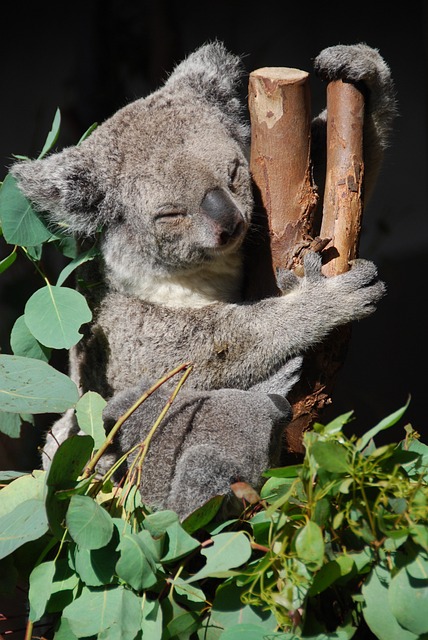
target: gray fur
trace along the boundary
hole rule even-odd
[[[230,483],[244,481],[259,489],[261,474],[268,466],[278,461],[283,430],[291,418],[291,407],[285,398],[264,393],[228,389],[200,392],[184,388],[177,397],[152,439],[143,467],[141,490],[142,497],[153,506],[175,509],[182,519],[214,495],[230,495]],[[126,421],[120,441],[121,452],[128,450],[146,437],[152,425],[153,417],[159,415],[169,396],[165,389],[161,389],[146,400]],[[104,417],[107,430],[111,428],[119,417],[151,386],[145,381],[133,388],[116,394],[104,410]]]
[[[194,498],[193,506],[218,491],[226,493],[232,477],[243,477],[254,483],[269,459],[269,443],[277,432],[278,417],[267,393],[287,394],[297,379],[303,355],[339,326],[370,316],[386,290],[372,262],[357,260],[348,273],[327,279],[321,274],[321,258],[315,254],[306,255],[304,278],[282,273],[283,296],[247,303],[242,301],[242,245],[251,222],[253,205],[248,159],[248,132],[237,97],[238,81],[243,73],[240,58],[231,54],[218,42],[202,46],[181,63],[158,91],[119,110],[77,148],[68,148],[43,160],[16,163],[12,169],[24,194],[56,224],[79,236],[90,237],[100,228],[104,286],[95,291],[90,301],[95,317],[71,355],[71,374],[82,392],[91,389],[111,399],[105,416],[115,415],[127,405],[145,380],[156,380],[179,364],[191,360],[195,368],[171,418],[172,435],[159,437],[152,448],[154,481],[143,492],[149,504],[176,506],[183,516],[184,505]],[[378,53],[365,45],[341,46],[326,49],[314,62],[320,75],[367,83],[369,94],[367,165],[376,174],[395,113],[395,99],[389,69]],[[119,444],[127,445],[141,438],[156,417],[153,401],[126,423]],[[58,443],[79,429],[71,410],[53,426],[54,438],[48,434],[45,459],[52,456]],[[314,136],[322,140],[326,117],[322,114],[314,123]],[[171,384],[160,393],[169,393]]]

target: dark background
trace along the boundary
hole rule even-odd
[[[404,404],[411,393],[411,403],[405,417],[427,442],[428,432],[425,416],[427,341],[425,268],[428,249],[427,176],[427,10],[424,2],[407,2],[394,11],[390,2],[313,3],[277,1],[263,2],[223,0],[213,2],[143,1],[76,1],[72,3],[9,3],[2,7],[0,46],[1,74],[0,179],[4,178],[14,153],[35,157],[40,151],[58,106],[63,118],[58,148],[75,143],[92,123],[100,122],[128,102],[157,88],[176,63],[202,43],[218,37],[234,53],[243,54],[247,71],[264,66],[291,66],[311,71],[311,61],[324,46],[364,42],[379,49],[391,68],[396,82],[400,114],[375,194],[364,213],[360,255],[375,261],[389,291],[375,315],[354,327],[347,359],[338,379],[333,398],[332,417],[353,409],[357,418],[351,429],[361,433]],[[8,338],[14,319],[20,314],[34,284],[41,285],[23,259],[0,278],[0,335],[2,352],[10,353]],[[2,450],[8,467],[29,464],[7,437],[0,440],[0,466]],[[315,116],[324,104],[324,86],[312,77],[313,112]],[[23,435],[26,444],[35,442],[34,430],[26,429]],[[0,246],[0,258],[6,255],[4,246]],[[242,96],[246,99],[245,81]]]

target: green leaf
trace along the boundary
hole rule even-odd
[[[253,624],[262,625],[265,630],[265,634],[273,632],[278,624],[272,611],[262,609],[262,608],[243,604],[241,597],[246,592],[246,588],[240,588],[235,583],[223,583],[217,589],[211,612],[210,624],[212,624],[226,629],[235,625],[248,624]]]
[[[141,628],[141,606],[140,599],[128,589],[120,585],[99,589],[90,589],[84,586],[79,596],[63,610],[63,617],[68,620],[71,629],[79,638],[89,636],[96,636],[112,628],[116,625],[122,639],[133,640]],[[109,638],[108,634],[103,637]]]
[[[77,291],[70,288],[47,285],[34,293],[29,299],[25,307],[25,321],[30,331],[40,343],[48,347],[68,349],[73,346],[81,339],[82,335],[79,331],[81,325],[91,320],[92,314],[84,297]]]
[[[97,247],[93,246],[87,251],[81,254],[74,259],[67,265],[63,269],[60,274],[57,281],[57,286],[61,286],[73,271],[82,264],[93,259],[99,255],[99,251]]]
[[[66,517],[66,523],[70,534],[73,539],[80,547],[88,549],[97,549],[107,545],[112,536],[113,530],[113,523],[109,513],[88,496],[75,495],[71,497],[69,506]]]
[[[38,342],[31,332],[29,330],[25,322],[24,316],[22,315],[16,320],[11,332],[10,341],[11,347],[14,354],[15,355],[36,359],[48,362],[51,354],[51,350]]]
[[[19,189],[15,179],[12,175],[8,174],[6,177],[0,190],[0,217],[4,237],[7,243],[15,245],[29,247],[39,245],[52,237],[51,233],[33,209],[30,202]]]
[[[212,521],[215,516],[218,512],[224,499],[224,496],[219,495],[213,497],[200,507],[188,516],[186,518],[182,523],[182,527],[187,533],[192,534],[196,531],[205,527],[208,523]]]
[[[26,543],[40,538],[48,529],[48,524],[44,504],[41,500],[33,499],[29,499],[17,505],[14,510],[0,517],[0,559],[5,557]]]
[[[415,543],[419,545],[426,551],[428,551],[428,527],[425,525],[411,525],[410,529],[410,533]]]
[[[267,634],[265,627],[259,624],[249,623],[240,623],[225,629],[221,636],[221,640],[265,640]]]
[[[45,500],[46,511],[52,533],[61,540],[64,533],[64,525],[66,513],[69,505],[68,501],[63,499],[60,492],[64,489],[74,489],[77,479],[81,474],[92,453],[94,444],[92,438],[88,436],[73,435],[60,444],[52,460],[46,480],[46,502]]]
[[[336,418],[323,427],[321,431],[324,435],[334,435],[343,431],[343,427],[345,424],[349,423],[352,418],[354,412],[350,411]]]
[[[180,524],[179,522],[173,522],[166,530],[168,545],[166,554],[162,559],[163,564],[164,563],[175,561],[190,553],[199,547],[200,543],[189,535]]]
[[[137,591],[144,589],[148,589],[154,585],[157,581],[153,559],[149,550],[141,537],[135,534],[126,534],[122,536],[119,547],[120,551],[120,557],[116,565],[116,570],[119,577]]]
[[[78,640],[78,638],[72,631],[69,623],[66,618],[62,617],[58,628],[55,633],[54,640]]]
[[[350,573],[355,566],[352,558],[348,556],[343,555],[323,565],[315,575],[311,586],[308,592],[309,597],[317,595],[326,589],[342,577]]]
[[[295,545],[297,554],[299,558],[309,569],[313,570],[318,569],[322,566],[324,557],[324,544],[323,535],[320,527],[314,522],[308,521],[304,527],[299,530],[295,539]]]
[[[0,490],[0,516],[10,513],[17,506],[26,500],[33,499],[43,501],[44,493],[44,483],[46,475],[44,471],[35,470],[30,474],[22,474]]]
[[[388,596],[389,603],[392,613],[395,617],[400,625],[409,631],[417,635],[421,635],[428,632],[428,617],[427,613],[428,605],[428,561],[418,556],[411,564],[400,569],[392,579],[389,587]]]
[[[81,397],[76,405],[76,416],[80,429],[89,435],[94,439],[95,449],[100,448],[106,439],[106,434],[104,428],[102,416],[103,410],[107,403],[97,392],[88,391]]]
[[[144,528],[150,532],[153,538],[157,538],[165,534],[168,527],[175,522],[179,520],[177,513],[171,510],[162,510],[149,515],[144,519],[143,524]]]
[[[164,619],[164,624],[168,619],[163,636],[163,640],[175,639],[178,638],[181,640],[190,640],[191,635],[200,625],[200,620],[199,615],[194,612],[186,610],[173,600],[167,600],[165,599],[162,604]]]
[[[288,478],[294,478],[298,477],[299,473],[302,469],[303,465],[299,464],[295,465],[291,465],[284,467],[276,468],[272,468],[265,471],[262,475],[265,477]]]
[[[120,537],[119,530],[115,522],[115,526],[112,537],[108,544],[98,549],[93,550],[80,548],[75,545],[71,545],[69,553],[70,564],[75,570],[82,582],[91,587],[97,587],[110,584],[116,581],[116,564],[119,558],[119,552],[118,548]]]
[[[145,595],[143,598],[142,622],[141,627],[145,640],[161,640],[163,629],[163,618],[161,606],[158,600],[148,600]]]
[[[331,441],[323,441],[319,440],[314,443],[310,450],[311,454],[321,468],[332,473],[347,473],[350,469],[348,452],[344,446],[338,443]]]
[[[95,122],[88,128],[78,141],[76,146],[80,146],[80,144],[90,136],[94,130],[98,127],[98,123],[96,122]]]
[[[409,631],[405,630],[398,622],[393,614],[389,603],[388,592],[388,587],[391,580],[389,572],[381,566],[376,566],[362,587],[362,591],[365,601],[365,605],[363,609],[364,618],[369,628],[379,640],[418,640],[417,636]]]
[[[389,416],[385,418],[377,425],[364,434],[356,443],[356,451],[363,451],[370,441],[373,438],[381,431],[386,429],[392,426],[398,422],[401,418],[409,406],[410,398],[404,406]]]
[[[251,557],[251,546],[248,537],[242,532],[235,532],[233,533],[223,533],[219,534],[213,538],[213,544],[209,547],[202,549],[200,553],[206,557],[206,565],[194,575],[185,581],[189,583],[209,576],[213,577],[235,568],[245,563]]]
[[[8,269],[15,261],[17,256],[16,250],[14,249],[8,256],[0,261],[0,273],[2,273]]]
[[[48,601],[51,595],[52,584],[55,571],[55,561],[48,561],[36,566],[31,573],[29,579],[29,602],[30,606],[29,617],[30,621],[34,622],[40,619],[45,612]]]
[[[21,431],[21,425],[22,423],[20,415],[16,413],[0,412],[0,432],[12,438],[19,438]]]
[[[38,157],[39,160],[44,157],[51,149],[57,140],[59,133],[60,126],[61,120],[60,110],[57,108],[55,113],[50,132],[49,132],[42,150]]]
[[[17,356],[6,355],[0,354],[0,411],[35,414],[44,413],[60,413],[75,405],[79,397],[78,390],[74,382],[67,376],[59,372],[46,363],[38,360]]]
[[[64,608],[66,606],[71,603],[74,598],[75,592],[79,582],[79,577],[73,569],[69,565],[65,558],[60,558],[55,560],[55,572],[51,587],[51,596],[47,604],[46,613],[52,613],[61,612]]]

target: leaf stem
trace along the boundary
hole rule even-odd
[[[97,464],[108,448],[112,443],[115,436],[123,424],[138,407],[163,384],[182,370],[188,369],[183,377],[186,380],[192,369],[192,365],[189,361],[178,366],[161,378],[133,404],[117,421],[109,433],[103,444],[90,461],[83,472],[82,477],[87,478],[93,473]],[[176,392],[167,404],[168,409],[176,395]],[[149,434],[148,438],[151,439],[155,429],[153,427]],[[161,420],[167,411],[166,410],[161,412]],[[156,428],[160,422],[159,417],[155,424]],[[181,388],[181,383],[178,387]]]

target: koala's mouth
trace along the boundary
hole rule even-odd
[[[232,228],[224,229],[219,233],[218,238],[218,246],[220,249],[235,245],[240,242],[241,242],[247,230],[247,226],[243,220],[241,220]]]

